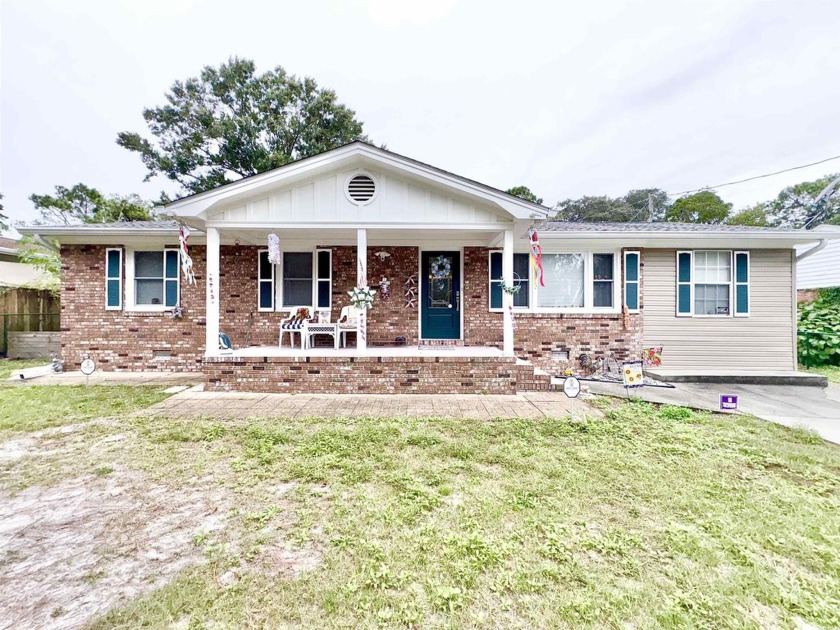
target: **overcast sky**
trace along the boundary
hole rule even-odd
[[[133,193],[156,199],[162,189],[177,190],[167,180],[142,181],[146,171],[138,156],[114,144],[119,130],[146,132],[142,107],[160,104],[172,81],[197,75],[204,65],[217,65],[233,55],[254,59],[261,71],[280,64],[293,74],[312,76],[356,111],[371,139],[403,154],[500,188],[526,184],[549,204],[568,197],[622,194],[631,188],[660,187],[674,193],[761,174],[840,155],[840,4],[834,1],[501,2],[454,0],[371,0],[306,2],[227,0],[0,0],[2,23],[0,185],[7,214],[17,221],[36,218],[27,196],[82,182],[108,193]],[[840,160],[718,191],[737,207],[774,197],[784,186],[840,170]]]

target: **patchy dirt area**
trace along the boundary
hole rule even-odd
[[[92,475],[69,480],[49,488],[33,487],[0,502],[0,597],[6,610],[1,628],[77,628],[119,603],[159,586],[185,567],[203,561],[203,555],[192,541],[197,532],[211,532],[225,527],[230,500],[224,490],[197,486],[175,491],[169,487],[148,482],[140,473],[116,470],[103,477]]]
[[[245,561],[218,578],[221,587],[233,586],[248,571],[293,577],[316,567],[322,561],[319,550],[295,548],[284,541],[284,534],[296,519],[287,496],[298,484],[281,484],[272,498],[273,506],[255,533],[253,506],[211,474],[191,476],[180,471],[177,478],[156,479],[119,463],[131,460],[129,453],[138,448],[138,435],[114,418],[97,420],[15,436],[0,444],[0,600],[3,604],[0,630],[82,628],[113,608],[164,585],[187,567],[206,562],[210,548],[216,544],[236,563],[246,536],[261,535],[264,544]],[[52,471],[45,481],[27,487],[15,485],[27,464]],[[110,463],[80,476],[79,460],[104,461]],[[92,433],[85,431],[96,424]]]

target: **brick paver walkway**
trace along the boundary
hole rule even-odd
[[[433,417],[487,419],[504,418],[581,417],[602,415],[580,399],[570,399],[560,392],[528,393],[513,395],[359,395],[231,393],[203,392],[199,386],[175,395],[139,413],[143,415],[164,415],[172,417],[190,417],[199,416],[224,418],[271,417],[387,417],[391,418],[410,417]]]

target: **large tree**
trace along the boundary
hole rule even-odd
[[[705,190],[678,199],[666,210],[665,220],[675,222],[719,224],[726,220],[733,204],[724,202],[716,193],[710,190]]]
[[[538,197],[526,186],[518,186],[510,188],[506,191],[507,193],[538,204],[542,204],[543,199]]]
[[[773,218],[774,223],[782,227],[797,228],[805,226],[812,227],[822,222],[830,221],[840,214],[840,191],[829,195],[818,204],[815,203],[821,192],[840,176],[836,174],[830,174],[816,180],[797,184],[783,189],[774,200],[768,203],[768,209]]]
[[[131,221],[148,220],[153,218],[151,205],[136,195],[123,196],[113,195],[107,197],[97,190],[80,183],[71,187],[57,186],[53,195],[31,195],[30,199],[40,213],[39,223],[53,224],[58,223],[67,225],[85,223],[98,223],[120,221]]]
[[[313,78],[301,78],[288,74],[281,66],[258,75],[253,60],[233,58],[216,68],[207,65],[198,76],[175,82],[165,96],[167,105],[144,109],[143,114],[154,141],[132,132],[118,133],[117,144],[139,154],[148,169],[146,181],[160,173],[178,183],[189,193],[199,192],[316,154],[357,139],[367,140],[363,133],[363,123],[356,119],[355,112],[338,102],[334,91],[319,87]]]

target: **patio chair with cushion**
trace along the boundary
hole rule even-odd
[[[358,317],[359,309],[351,305],[352,306],[346,306],[341,309],[338,324],[338,330],[341,336],[341,343],[342,347],[347,347],[346,336],[348,332],[357,332]]]
[[[301,348],[303,348],[303,330],[305,323],[309,321],[311,317],[309,308],[299,308],[287,318],[281,321],[279,340],[279,346],[282,347],[284,332],[289,334],[290,347],[294,347],[293,333],[297,333],[299,337]]]

